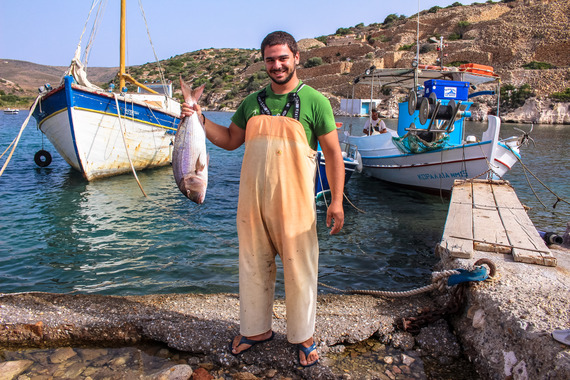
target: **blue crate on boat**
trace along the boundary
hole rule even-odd
[[[463,101],[468,99],[469,82],[442,80],[433,79],[424,82],[425,90],[425,97],[429,96],[432,92],[436,95],[438,99],[444,99],[451,100],[451,99]]]

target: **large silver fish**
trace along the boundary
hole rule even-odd
[[[172,158],[172,165],[175,180],[181,192],[187,197],[198,204],[202,204],[204,201],[207,187],[208,177],[208,168],[209,158],[206,149],[206,136],[204,127],[198,117],[196,112],[190,117],[184,117],[180,122],[175,136],[173,153]],[[194,90],[180,78],[182,91],[185,102],[191,106],[197,103],[204,89],[205,85],[203,85]]]

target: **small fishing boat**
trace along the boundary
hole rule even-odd
[[[356,79],[355,83],[387,87],[405,88],[409,94],[406,100],[399,103],[397,130],[389,129],[389,133],[365,135],[359,130],[354,133],[350,129],[340,136],[342,141],[356,146],[362,158],[363,172],[368,175],[392,183],[425,190],[449,192],[453,185],[454,180],[475,178],[488,179],[500,179],[520,159],[519,148],[521,141],[520,137],[499,138],[501,122],[498,116],[488,116],[487,130],[480,136],[466,135],[465,118],[470,116],[471,99],[477,96],[499,94],[499,79],[491,67],[468,64],[456,68],[416,65],[410,68],[377,69],[373,67]],[[476,86],[496,83],[496,91],[471,92]]]
[[[18,109],[7,108],[3,110],[4,114],[18,115],[17,114],[19,113],[19,109]]]
[[[119,92],[112,92],[113,88],[104,90],[91,83],[87,78],[85,67],[80,58],[81,52],[81,40],[78,46],[74,57],[60,84],[53,88],[48,84],[40,88],[40,99],[33,112],[39,128],[47,137],[61,156],[87,180],[91,180],[170,164],[173,139],[179,122],[180,104],[172,98],[172,83],[152,87],[142,84],[128,74],[125,68],[126,0],[121,0]],[[51,162],[51,156],[35,160],[38,165],[45,166]],[[137,92],[127,92],[126,81],[138,87]],[[50,154],[43,150],[37,153],[45,157]]]
[[[343,158],[345,170],[345,179],[344,184],[346,185],[355,171],[360,172],[362,169],[362,162],[356,146],[345,142],[340,142]],[[330,188],[326,173],[325,158],[319,144],[317,151],[317,160],[318,164],[315,182],[315,198],[318,200],[326,196],[326,194],[330,193]],[[340,128],[342,128],[342,123],[337,123],[337,129],[340,135]]]

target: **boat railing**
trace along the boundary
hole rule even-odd
[[[346,155],[346,157],[351,158],[356,160],[358,156],[358,148],[356,145],[348,143],[349,142],[340,142],[341,149],[344,154],[342,156]]]

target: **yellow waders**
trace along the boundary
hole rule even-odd
[[[240,332],[244,336],[258,335],[271,329],[276,271],[275,256],[279,255],[283,264],[287,315],[287,335],[290,343],[302,343],[314,334],[316,306],[318,266],[318,243],[316,229],[316,210],[314,192],[316,165],[316,153],[308,144],[304,128],[299,121],[289,117],[259,115],[251,118],[247,124],[245,140],[245,151],[242,165],[237,216],[237,226],[239,241]]]

